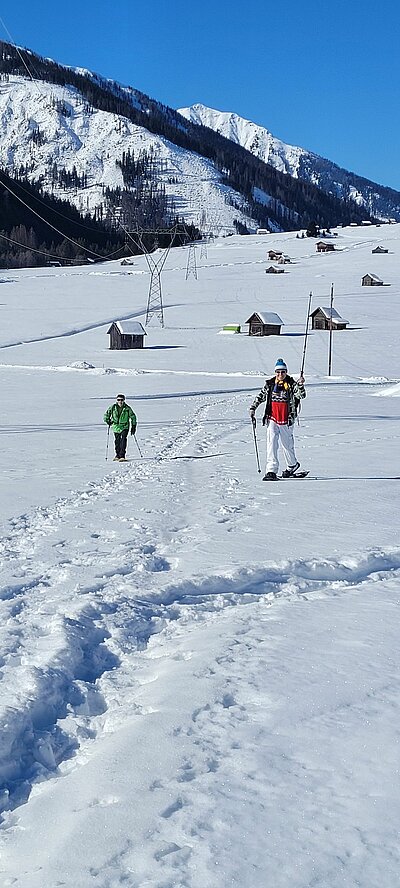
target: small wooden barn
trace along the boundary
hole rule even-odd
[[[289,257],[285,255],[282,255],[277,261],[278,264],[290,264],[291,261]]]
[[[385,254],[389,253],[389,250],[388,249],[381,246],[377,246],[376,248],[371,251],[374,254]]]
[[[325,330],[330,330],[332,324],[332,330],[339,330],[346,329],[349,322],[343,319],[334,308],[326,307],[318,307],[311,313],[312,325],[312,329]]]
[[[317,241],[316,248],[317,252],[330,252],[335,251],[335,245],[332,243],[327,243],[323,241],[319,241],[318,243]]]
[[[362,278],[361,282],[363,286],[383,286],[383,282],[376,274],[366,273]]]
[[[279,259],[282,255],[282,251],[276,251],[272,249],[268,251],[268,259],[275,261]]]
[[[109,328],[107,333],[110,337],[110,341],[109,348],[114,350],[119,349],[135,349],[144,347],[144,338],[146,332],[140,322],[127,320],[121,321],[114,321]]]
[[[282,319],[274,312],[260,311],[262,312],[254,312],[246,322],[249,326],[249,336],[260,336],[279,335],[281,331],[281,327],[283,323]]]
[[[265,269],[265,273],[270,274],[280,274],[284,273],[284,268],[278,268],[274,266],[271,265]]]

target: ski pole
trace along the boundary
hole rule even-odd
[[[261,473],[261,469],[260,465],[258,447],[255,428],[256,428],[256,424],[254,419],[251,419],[253,431],[255,448],[257,464],[258,472]]]
[[[143,456],[139,445],[136,437],[136,433],[135,432],[134,437],[135,441],[141,458]]]
[[[107,440],[106,447],[106,452],[105,459],[107,462],[108,458],[108,454],[109,440],[110,427],[108,424]]]

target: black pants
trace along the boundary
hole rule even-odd
[[[127,444],[128,429],[121,432],[114,433],[115,439],[115,454],[117,458],[124,458],[125,456]]]

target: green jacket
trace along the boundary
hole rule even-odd
[[[135,414],[131,407],[125,403],[121,408],[116,402],[105,411],[104,420],[108,425],[112,425],[113,433],[120,433],[128,429],[131,424],[131,431],[135,432],[137,423],[137,419]]]

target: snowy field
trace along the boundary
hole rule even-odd
[[[109,351],[106,332],[113,319],[144,320],[149,284],[146,260],[137,257],[128,268],[114,262],[90,267],[0,271],[1,485],[0,676],[0,883],[3,888],[395,888],[400,884],[399,820],[400,675],[398,654],[400,583],[399,503],[400,371],[400,225],[338,229],[334,254],[316,254],[315,241],[290,234],[225,238],[197,251],[198,277],[185,278],[188,250],[171,250],[162,276],[166,327],[152,319],[142,351]],[[334,306],[350,327],[333,335],[332,375],[328,377],[328,332],[310,331],[305,370],[307,395],[295,433],[298,457],[308,479],[265,484],[258,473],[248,407],[280,356],[295,376],[300,372],[309,291],[313,292],[312,309],[329,305],[330,284],[334,283]],[[138,415],[138,449],[131,437],[126,464],[115,464],[102,414],[121,390]],[[256,310],[277,312],[284,321],[281,337],[247,337],[245,321]],[[282,275],[265,275],[268,248],[281,249],[293,259]],[[362,274],[375,273],[390,287],[361,287]],[[242,335],[218,335],[224,324],[244,324]],[[265,442],[258,409],[257,439],[264,470]],[[380,243],[390,251],[385,255],[370,253]]]

